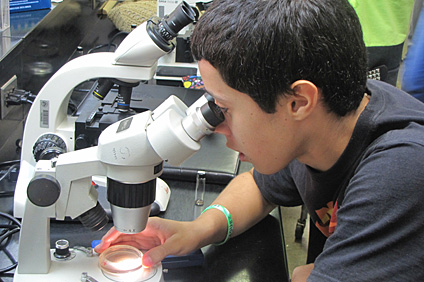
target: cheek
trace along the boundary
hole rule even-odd
[[[270,122],[260,121],[251,123],[256,126],[250,127],[246,130],[241,131],[233,134],[241,134],[238,135],[240,142],[241,150],[246,156],[249,162],[251,162],[259,172],[266,174],[271,174],[276,172],[283,168],[287,163],[289,159],[284,149],[287,145],[284,138],[281,138],[281,132],[270,126]]]
[[[269,128],[269,121],[265,120],[258,115],[250,114],[246,114],[242,115],[232,115],[226,119],[223,123],[216,128],[215,132],[225,135],[228,141],[227,145],[231,148],[241,152],[251,159],[269,158],[269,156],[274,154],[275,138],[275,132]]]
[[[272,142],[269,138],[269,134],[264,130],[265,126],[259,119],[252,118],[244,116],[241,121],[237,123],[235,119],[231,125],[233,137],[241,148],[240,149],[247,155],[252,157],[263,154],[263,153],[267,153],[267,149]]]

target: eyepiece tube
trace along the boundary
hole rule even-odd
[[[222,112],[218,106],[214,102],[208,101],[200,107],[196,108],[196,110],[191,112],[183,119],[182,124],[183,127],[186,132],[193,140],[198,141],[206,135],[211,134],[215,128],[217,126],[225,120],[224,116]]]
[[[170,41],[177,36],[179,31],[189,24],[196,20],[197,14],[190,5],[183,1],[169,16],[165,16],[164,18],[160,20],[158,24],[154,24],[150,21],[147,25],[147,31],[150,37],[157,46],[166,52],[170,52],[175,47]]]
[[[196,14],[192,8],[190,7],[191,6],[184,1],[178,5],[176,9],[166,18],[162,21],[162,23],[167,32],[175,37],[182,28],[183,28],[190,23],[192,23],[196,18]],[[169,40],[173,38],[168,39]]]
[[[207,103],[203,105],[200,109],[202,115],[207,123],[213,127],[217,126],[225,120],[224,114],[223,114],[221,110],[214,102],[208,101]]]

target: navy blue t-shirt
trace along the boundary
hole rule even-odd
[[[290,206],[305,204],[315,225],[328,237],[322,254],[316,259],[314,269],[307,281],[396,281],[402,279],[408,281],[424,281],[424,237],[424,104],[407,94],[385,83],[377,81],[368,81],[370,100],[359,118],[348,146],[334,166],[327,171],[318,171],[295,160],[284,169],[273,175],[263,175],[255,171],[254,178],[265,199],[277,205]]]

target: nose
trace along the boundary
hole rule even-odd
[[[225,120],[217,126],[214,131],[215,133],[222,134],[226,136],[229,136],[231,132],[231,131],[228,125],[227,124],[226,120]]]

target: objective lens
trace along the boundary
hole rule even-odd
[[[99,266],[105,276],[110,279],[116,281],[124,281],[128,282],[135,281],[144,281],[150,279],[156,274],[157,270],[156,268],[147,268],[142,266],[142,252],[134,247],[126,245],[117,245],[109,248],[102,253],[99,258]]]
[[[96,206],[79,216],[78,218],[85,227],[91,230],[96,231],[101,230],[108,223],[109,219],[105,211],[101,205],[97,202]]]

